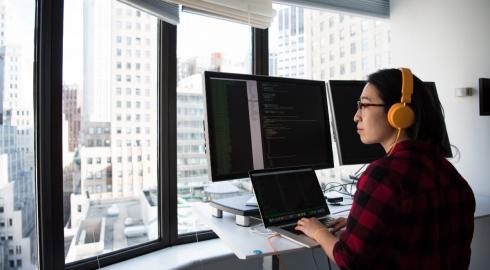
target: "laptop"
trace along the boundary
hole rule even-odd
[[[254,190],[262,220],[265,228],[278,233],[282,236],[305,247],[313,247],[319,245],[316,241],[308,237],[301,232],[294,229],[297,225],[297,221],[303,217],[315,217],[325,224],[333,219],[328,216],[330,213],[314,170],[311,168],[290,168],[259,170],[250,171],[249,174]]]

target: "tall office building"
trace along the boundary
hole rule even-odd
[[[272,56],[270,60],[274,61],[270,67],[269,75],[284,77],[305,78],[305,64],[306,60],[305,47],[304,16],[304,9],[299,7],[289,6],[280,6],[277,11],[278,13],[277,17],[270,29],[271,35],[274,39],[270,41],[271,45],[271,50],[269,55]]]
[[[63,85],[62,94],[62,104],[63,110],[64,120],[68,122],[68,137],[67,135],[68,143],[68,151],[73,152],[77,149],[79,144],[81,112],[80,105],[78,102],[78,98],[79,88],[77,85]]]
[[[278,14],[270,29],[270,35],[269,74],[277,76],[323,80],[334,79],[362,79],[364,75],[372,72],[380,68],[387,67],[391,64],[390,45],[390,32],[388,22],[383,20],[339,13],[288,6],[275,5]]]
[[[109,149],[101,150],[101,156],[92,157],[106,159],[106,155],[111,155],[113,176],[111,187],[99,188],[95,184],[94,193],[111,190],[113,197],[138,196],[142,189],[155,186],[157,171],[155,150],[157,145],[156,69],[157,49],[156,20],[148,15],[115,1],[105,0],[86,0],[84,4],[84,78],[81,128],[82,132],[90,130],[91,123],[109,123],[110,135],[109,142],[103,145]],[[89,146],[81,144],[80,149],[83,173],[84,154]],[[82,193],[85,185],[83,181],[90,181],[82,176]]]
[[[18,108],[22,103],[20,92],[22,90],[21,83],[21,78],[20,74],[21,70],[20,65],[20,58],[21,50],[19,46],[11,45],[0,46],[0,86],[3,90],[3,110],[4,118],[14,118],[16,115],[11,111],[15,109],[13,108]]]
[[[8,33],[12,29],[9,6],[12,2],[0,0],[0,261],[1,269],[30,269],[34,267],[36,258],[35,231],[35,214],[33,174],[34,159],[32,109],[22,97],[26,90],[22,87],[22,74],[21,64],[22,60],[21,47],[12,43]]]
[[[391,62],[390,49],[390,31],[388,22],[378,19],[357,16],[316,10],[307,10],[305,13],[305,27],[312,30],[306,32],[305,39],[309,41],[308,44],[306,60],[306,73],[310,74],[311,78],[324,80],[333,79],[363,79],[365,75],[375,71],[377,69],[389,66]]]
[[[178,61],[177,108],[177,171],[178,183],[183,189],[187,186],[202,187],[203,183],[209,181],[207,170],[207,159],[204,148],[205,144],[204,129],[204,101],[203,80],[202,75],[204,71],[218,71],[235,72],[242,73],[246,66],[247,59],[241,59],[218,52],[203,56],[195,56],[188,59],[181,59]]]
[[[10,15],[11,15],[8,11],[10,8],[11,1],[5,0],[0,0],[0,46],[4,46],[9,40],[9,36],[11,32],[12,26],[12,20],[10,19]]]
[[[19,148],[17,144],[17,131],[15,126],[0,125],[0,243],[3,247],[3,254],[0,253],[0,258],[5,259],[3,269],[16,269],[30,266],[35,258],[35,246],[31,245],[31,237],[35,232],[35,212],[34,197],[32,181],[32,173],[26,169],[24,153]]]
[[[112,160],[110,139],[111,135],[110,124],[109,122],[86,122],[82,130],[81,145],[82,146],[79,151],[80,159],[80,176],[83,180],[81,183],[81,189],[82,193],[89,192],[91,197],[97,199],[107,197],[112,197]],[[121,161],[122,157],[117,157],[117,161]]]

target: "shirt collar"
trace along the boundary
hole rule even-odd
[[[401,142],[400,142],[395,145],[392,151],[392,155],[398,152],[406,151],[406,150],[410,151],[421,152],[436,152],[441,153],[441,149],[438,147],[429,142],[425,141],[415,140],[406,140]]]

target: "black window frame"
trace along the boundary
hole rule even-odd
[[[34,0],[35,4],[34,59],[34,85],[35,175],[37,208],[38,252],[38,265],[40,270],[57,269],[71,269],[75,270],[92,269],[106,266],[171,246],[216,238],[216,234],[210,231],[178,235],[177,222],[177,108],[176,102],[177,90],[177,59],[176,55],[177,45],[177,26],[158,20],[158,116],[159,141],[158,146],[159,232],[161,238],[98,256],[66,264],[64,253],[63,195],[62,140],[62,68],[64,0]],[[252,73],[258,75],[268,75],[268,30],[252,28]]]

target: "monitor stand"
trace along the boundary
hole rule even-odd
[[[259,217],[260,215],[258,207],[255,205],[249,205],[248,202],[253,203],[255,196],[252,194],[250,194],[234,197],[221,199],[217,199],[210,202],[210,206],[212,207],[212,215],[217,218],[223,218],[223,211],[228,212],[235,215],[235,223],[238,225],[248,227],[246,226],[250,226],[252,217]]]

